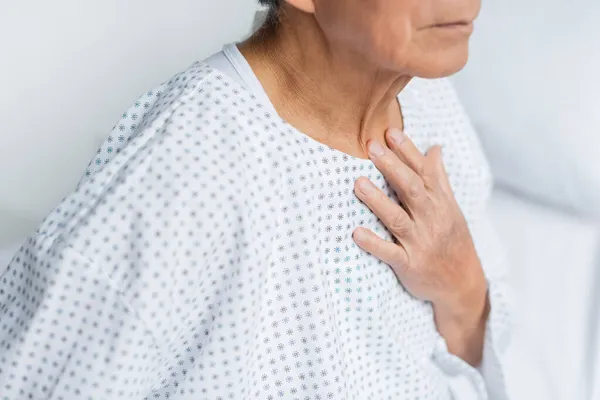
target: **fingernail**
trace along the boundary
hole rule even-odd
[[[405,139],[406,137],[404,133],[400,130],[396,128],[392,128],[390,131],[390,136],[392,140],[397,144],[395,145],[400,145]]]
[[[371,140],[369,146],[369,152],[370,152],[372,156],[379,157],[384,155],[385,154],[385,150],[379,141],[375,140]]]
[[[367,179],[363,179],[359,181],[359,190],[364,193],[364,194],[369,195],[375,192],[375,187],[371,182],[371,181]]]
[[[354,231],[354,239],[359,242],[365,242],[367,239],[367,234],[364,229],[360,228],[359,228]]]

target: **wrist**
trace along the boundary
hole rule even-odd
[[[480,320],[486,320],[489,313],[489,306],[487,282],[484,277],[481,282],[469,289],[456,293],[450,298],[433,303],[436,318],[448,324],[467,327],[477,325]]]
[[[480,363],[483,351],[483,347],[486,325],[489,314],[491,308],[486,284],[484,286],[451,302],[433,304],[436,326],[441,336],[445,339],[449,352],[461,358],[470,364],[476,366]]]

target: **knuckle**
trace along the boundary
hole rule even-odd
[[[426,170],[428,171],[423,175],[423,181],[425,186],[429,188],[435,188],[437,187],[439,183],[439,179],[435,171]]]
[[[409,230],[409,225],[406,214],[402,210],[398,210],[394,212],[394,213],[391,219],[391,225],[389,228],[394,232],[398,234],[404,233]]]
[[[418,179],[415,178],[411,178],[407,184],[407,196],[412,199],[418,198],[421,196],[422,192],[423,186],[422,182]]]

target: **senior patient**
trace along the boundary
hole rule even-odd
[[[226,45],[223,51],[195,64],[139,98],[118,122],[77,188],[49,215],[0,275],[0,398],[17,399],[452,399],[449,376],[462,375],[470,379],[480,398],[506,399],[501,356],[507,338],[510,297],[503,281],[504,261],[485,210],[493,180],[476,136],[446,76],[462,69],[468,58],[468,42],[480,4],[475,0],[262,0],[270,9],[266,23],[245,43]]]

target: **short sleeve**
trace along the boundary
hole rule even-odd
[[[489,215],[486,211],[482,216],[470,222],[470,229],[488,284],[488,291],[491,307],[486,326],[482,363],[478,368],[474,368],[461,359],[449,353],[444,339],[440,336],[435,355],[435,359],[444,371],[450,375],[454,376],[462,374],[469,378],[479,395],[479,399],[502,400],[507,400],[507,395],[503,364],[503,357],[508,344],[512,322],[513,296],[506,279],[508,265],[505,253],[490,219]]]
[[[161,351],[146,325],[136,316],[136,311],[124,301],[119,291],[98,265],[62,242],[39,235],[28,240],[0,275],[0,392],[2,399],[139,399],[151,392],[154,385],[161,381],[160,374],[162,362]]]

